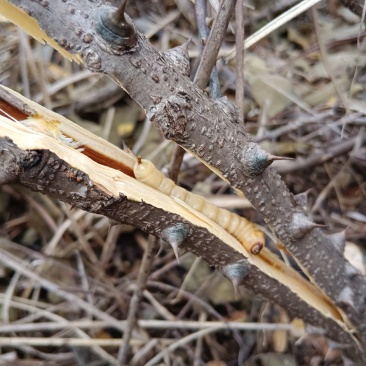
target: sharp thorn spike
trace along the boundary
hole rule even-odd
[[[340,253],[344,253],[345,248],[345,244],[346,234],[345,236],[346,229],[340,232],[331,234],[329,235],[328,236],[329,239],[336,248]]]
[[[298,239],[304,236],[316,228],[323,228],[327,225],[317,224],[313,222],[303,213],[299,212],[294,214],[290,229],[290,233],[294,238]]]
[[[192,41],[193,37],[188,38],[190,39],[186,39],[188,40],[184,42],[181,46],[184,48],[188,51],[189,46]]]
[[[178,245],[175,243],[171,243],[171,246],[173,250],[174,254],[179,265],[180,265],[178,250]]]
[[[116,226],[121,224],[120,223],[120,222],[117,221],[112,219],[109,219],[109,223],[110,227]]]
[[[251,267],[247,261],[243,261],[241,262],[233,263],[225,265],[226,266],[221,267],[221,271],[225,276],[226,278],[230,280],[233,286],[235,295],[235,299],[238,299],[239,289],[239,285],[243,283],[245,278],[249,273]]]
[[[188,40],[183,44],[179,46],[175,47],[164,52],[163,55],[165,58],[169,59],[176,69],[180,71],[183,75],[189,76],[190,74],[190,60],[188,52],[188,47],[190,40]]]
[[[253,142],[249,142],[244,148],[240,161],[241,160],[243,164],[244,174],[248,176],[256,176],[262,174],[266,168],[270,165],[276,160],[293,160],[292,158],[286,157],[275,156],[270,154],[257,144]]]
[[[114,47],[123,50],[130,49],[136,45],[137,41],[137,35],[136,30],[132,23],[125,17],[125,11],[127,0],[122,0],[118,9],[102,7],[98,10],[99,16],[96,23],[96,31],[103,40],[109,43]]]
[[[162,232],[162,236],[164,240],[166,240],[171,246],[177,259],[177,260],[179,264],[179,259],[178,250],[179,246],[183,243],[188,236],[189,234],[189,227],[188,225],[184,223],[179,222],[165,228]]]
[[[312,189],[311,188],[306,191],[295,195],[294,194],[294,198],[297,205],[298,206],[305,211],[308,211],[308,206],[309,206],[308,202],[309,194]]]
[[[158,251],[155,257],[159,257],[164,248],[164,242],[162,241],[160,241],[160,246]]]
[[[268,154],[267,159],[272,162],[276,160],[294,160],[293,158],[287,157],[275,156],[271,154]]]
[[[234,294],[235,300],[238,300],[239,298],[239,282],[237,281],[233,281],[232,283],[234,290]]]
[[[352,289],[349,287],[345,287],[339,294],[336,300],[336,305],[340,306],[341,308],[345,306],[348,306],[357,311],[357,310],[354,303],[353,298],[354,295]]]
[[[114,17],[113,17],[116,23],[117,24],[126,22],[125,21],[125,11],[126,5],[128,0],[122,0],[121,4],[120,5],[114,14]]]

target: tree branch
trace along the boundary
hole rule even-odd
[[[298,274],[265,249],[257,256],[248,254],[244,248],[222,229],[209,220],[191,214],[185,207],[181,207],[171,198],[149,187],[145,186],[123,171],[129,172],[128,168],[130,156],[125,160],[126,153],[104,141],[102,149],[98,147],[100,139],[62,117],[30,101],[14,92],[10,92],[0,87],[0,103],[5,114],[10,114],[15,120],[0,116],[0,183],[20,183],[32,189],[52,196],[88,211],[104,215],[113,220],[132,225],[158,237],[165,238],[164,231],[174,225],[183,223],[189,227],[189,234],[180,247],[198,255],[217,268],[236,285],[243,285],[270,300],[284,307],[294,316],[300,317],[334,339],[345,348],[347,353],[358,358],[362,357],[356,345],[358,341],[352,334],[353,328],[331,302],[318,289],[311,285]],[[69,136],[78,136],[84,140],[84,152],[70,147],[62,132],[67,132]],[[101,156],[98,151],[90,152],[93,146],[113,156]],[[118,170],[109,167],[110,161]],[[84,155],[85,151],[94,159]],[[13,116],[19,116],[19,123]]]
[[[23,8],[37,20],[42,28],[59,46],[68,51],[71,58],[82,59],[85,65],[92,71],[108,74],[132,96],[146,110],[147,115],[158,130],[168,139],[173,140],[198,157],[216,173],[230,182],[232,186],[242,191],[252,204],[263,216],[266,222],[311,279],[348,317],[357,328],[363,344],[366,344],[366,321],[365,312],[366,280],[345,259],[334,247],[333,238],[311,224],[305,212],[297,205],[295,200],[281,179],[272,168],[266,168],[271,162],[270,156],[254,143],[238,121],[237,110],[225,100],[212,101],[185,76],[176,70],[172,62],[156,51],[145,37],[137,33],[135,46],[122,50],[113,46],[98,33],[98,26],[101,21],[101,11],[108,8],[86,0],[77,0],[73,8],[63,1],[41,2],[30,2],[18,0],[11,0],[10,3]]]

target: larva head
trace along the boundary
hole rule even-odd
[[[154,164],[150,160],[141,159],[141,157],[138,157],[134,167],[134,174],[136,179],[156,189],[158,188],[164,178],[160,171],[158,171]]]
[[[220,268],[221,271],[225,276],[227,278],[231,281],[234,287],[235,295],[237,298],[238,286],[244,282],[244,280],[249,273],[251,267],[249,263],[245,260],[240,262],[228,264]]]
[[[178,255],[178,251],[177,253],[178,248],[184,241],[188,236],[189,234],[189,227],[187,224],[183,223],[176,223],[167,227],[162,231],[162,235],[163,239],[167,241],[171,246],[174,252],[178,262],[179,262]]]
[[[249,142],[244,150],[242,154],[241,161],[243,165],[243,173],[247,176],[255,176],[259,175],[271,164],[276,160],[293,160],[292,158],[282,157],[272,155],[267,152],[263,149],[257,144],[253,142]]]
[[[253,244],[250,249],[251,254],[256,255],[258,255],[260,253],[264,246],[262,242],[257,242]]]
[[[99,10],[98,19],[96,25],[96,30],[99,36],[101,36],[104,41],[108,42],[111,46],[123,51],[130,49],[136,45],[137,41],[137,35],[135,27],[130,21],[126,19],[124,12],[127,0],[123,0],[119,8],[117,9],[109,7],[101,7]]]

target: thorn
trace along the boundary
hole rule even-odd
[[[257,144],[253,142],[249,142],[245,147],[241,160],[243,164],[244,169],[244,173],[248,176],[255,176],[259,175],[270,165],[276,160],[293,160],[292,158],[286,157],[281,157],[270,154]]]
[[[343,230],[337,233],[335,233],[328,235],[328,237],[329,239],[339,252],[343,254],[345,249],[345,240],[346,236],[345,233],[346,229]]]
[[[171,246],[173,250],[174,254],[179,265],[180,265],[178,250],[178,244],[176,243],[171,243]]]
[[[243,262],[232,263],[221,267],[221,271],[225,276],[227,278],[231,281],[234,288],[235,298],[236,300],[238,293],[239,285],[243,283],[243,281],[248,274],[249,274],[251,267],[247,261],[241,261]]]
[[[98,34],[105,41],[119,49],[124,50],[130,49],[136,45],[137,41],[137,37],[136,30],[132,23],[128,20],[126,20],[125,13],[125,8],[128,0],[123,0],[117,10],[114,8],[106,8],[104,7],[99,10],[99,16],[98,20],[96,24],[96,30]]]
[[[190,76],[190,60],[188,52],[189,43],[191,42],[191,38],[181,45],[168,50],[163,53],[163,56],[173,63],[173,64],[183,75]]]
[[[160,244],[159,249],[155,257],[159,257],[161,253],[164,249],[165,245],[164,246],[165,242],[162,240],[160,240]]]
[[[348,287],[344,287],[342,291],[339,294],[336,300],[336,305],[341,306],[339,307],[345,306],[343,305],[349,306],[356,311],[354,302],[352,298],[353,296],[353,292],[351,288],[347,286]]]
[[[349,263],[347,262],[345,266],[345,272],[348,278],[352,280],[355,276],[360,275],[360,272],[354,267]]]
[[[181,223],[177,223],[167,227],[162,231],[162,235],[163,239],[167,241],[170,245],[172,248],[178,262],[179,263],[178,249],[179,247],[184,241],[188,236],[189,232],[189,227],[187,224]]]
[[[189,46],[192,41],[193,37],[191,37],[181,45],[181,47],[188,51]]]
[[[237,281],[233,281],[232,283],[234,291],[234,296],[235,300],[238,300],[239,288],[239,283]]]
[[[268,161],[272,162],[278,160],[294,160],[293,158],[287,157],[275,156],[271,154],[268,154],[267,157]]]
[[[306,191],[293,196],[297,205],[298,206],[305,211],[308,211],[308,200],[309,194],[312,189],[311,188]]]
[[[110,228],[114,226],[120,225],[120,222],[117,221],[112,219],[109,219],[109,224]]]
[[[316,228],[323,228],[327,226],[325,225],[313,223],[305,214],[301,213],[294,213],[293,218],[290,229],[290,233],[295,239],[299,239],[301,238]]]
[[[224,114],[232,115],[236,117],[237,117],[237,108],[230,102],[226,96],[222,96],[218,98],[213,101],[226,113]]]
[[[116,24],[124,23],[126,22],[125,17],[125,10],[127,3],[128,0],[122,0],[121,4],[115,12],[113,16],[113,20],[114,20]]]

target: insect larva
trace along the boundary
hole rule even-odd
[[[186,203],[195,210],[200,212],[220,226],[240,241],[243,246],[251,253],[255,255],[259,254],[264,245],[264,235],[262,231],[258,230],[254,224],[242,217],[225,209],[219,208],[209,203],[205,199],[178,186],[170,179],[166,177],[156,168],[152,162],[142,159],[139,157],[134,167],[134,172],[136,179],[149,186],[169,196],[177,197]]]

